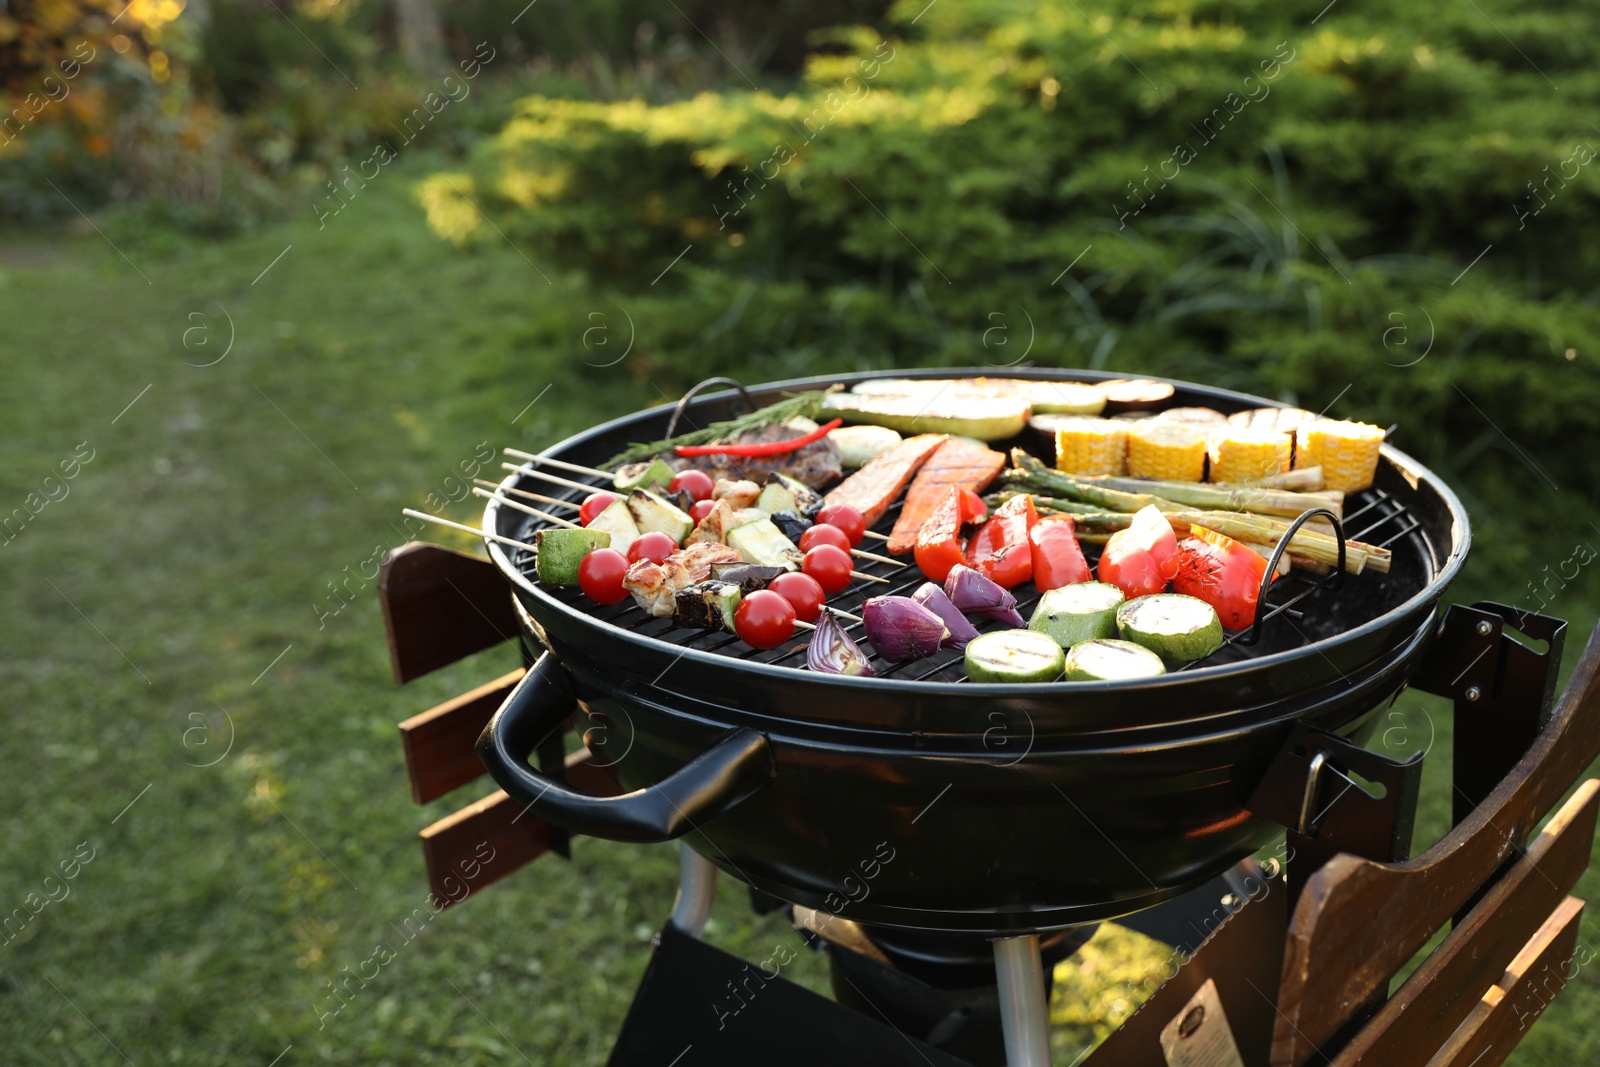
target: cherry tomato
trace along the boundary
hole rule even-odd
[[[852,561],[848,553],[834,545],[822,543],[806,552],[803,565],[803,573],[815,579],[829,596],[842,591],[851,584]]]
[[[606,605],[618,603],[628,595],[622,583],[630,562],[618,551],[608,548],[597,548],[586,554],[579,565],[579,583],[584,595],[597,603]]]
[[[837,528],[842,531],[848,540],[848,547],[856,547],[864,537],[866,528],[863,516],[856,508],[847,504],[833,504],[825,506],[818,511],[815,521],[819,524]]]
[[[740,639],[755,648],[770,649],[781,645],[794,634],[795,610],[788,600],[779,594],[768,590],[758,590],[742,598],[735,612],[735,630]]]
[[[679,548],[668,534],[657,531],[652,531],[642,535],[632,543],[628,551],[627,558],[628,562],[633,563],[643,559],[649,559],[659,564]]]
[[[677,492],[681,490],[687,492],[691,499],[697,502],[708,500],[712,495],[714,484],[710,476],[701,470],[689,469],[677,473],[668,485],[669,492]]]
[[[825,598],[824,590],[816,579],[804,573],[791,572],[779,576],[768,585],[769,590],[778,594],[788,601],[793,608],[796,617],[805,622],[815,622],[820,615]]]
[[[837,527],[819,522],[805,531],[799,539],[798,546],[803,553],[820,544],[831,545],[847,552],[852,546],[847,534]]]
[[[703,520],[714,509],[716,501],[708,499],[704,499],[695,502],[690,509],[690,516],[697,523]]]
[[[619,497],[611,493],[602,491],[590,495],[582,502],[579,513],[580,523],[586,526],[612,503],[617,501]]]

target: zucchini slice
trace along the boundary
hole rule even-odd
[[[695,528],[695,523],[689,515],[657,493],[643,489],[634,489],[627,498],[627,506],[636,524],[639,533],[660,532],[667,534],[677,545],[682,545],[689,534]]]
[[[1120,637],[1141,645],[1170,662],[1184,662],[1202,659],[1216,651],[1223,642],[1223,631],[1217,612],[1202,600],[1183,594],[1154,594],[1136,598],[1123,604],[1117,611],[1116,622]]]
[[[1065,662],[1064,652],[1049,635],[1028,630],[1008,630],[981,635],[968,643],[965,650],[965,672],[970,681],[978,682],[1019,683],[1055,681],[1061,677]]]
[[[769,478],[753,506],[760,510],[769,514],[780,512],[797,513],[798,506],[795,494],[781,482]]]
[[[584,556],[593,549],[610,546],[611,538],[607,532],[585,528],[563,528],[543,528],[535,533],[534,544],[536,551],[536,576],[542,584],[556,586],[575,586],[579,584],[579,568]]]
[[[1125,601],[1124,594],[1116,586],[1099,582],[1084,582],[1051,589],[1044,593],[1029,622],[1029,630],[1048,634],[1064,649],[1086,641],[1118,636],[1117,611]]]
[[[641,534],[626,503],[619,499],[614,501],[604,509],[587,525],[586,529],[608,532],[611,539],[608,546],[626,555],[630,546]]]
[[[1118,639],[1104,639],[1084,642],[1077,645],[1066,655],[1065,676],[1068,681],[1116,681],[1150,677],[1165,673],[1165,667],[1159,656],[1140,645]]]
[[[678,591],[675,595],[674,620],[677,624],[693,628],[734,632],[734,617],[742,596],[741,586],[734,582],[707,580]]]
[[[627,464],[619,468],[614,477],[614,487],[623,491],[630,491],[634,489],[666,488],[671,482],[675,474],[674,469],[659,457],[646,463]]]
[[[799,570],[804,558],[797,548],[779,529],[770,518],[765,516],[758,520],[735,527],[726,534],[725,543],[738,551],[745,562],[765,566],[782,567],[786,570]]]

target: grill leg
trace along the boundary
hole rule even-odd
[[[1038,936],[1029,935],[993,941],[1002,1027],[1008,1067],[1050,1067],[1048,1018]]]
[[[670,922],[681,931],[696,939],[700,938],[709,917],[715,895],[717,868],[684,843],[680,841],[680,885]]]

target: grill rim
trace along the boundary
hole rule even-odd
[[[1359,626],[1282,651],[1208,667],[1195,667],[1134,681],[960,684],[959,689],[968,699],[993,698],[1024,699],[1069,694],[1136,694],[1160,698],[1163,693],[1199,684],[1237,680],[1241,685],[1254,677],[1362,641],[1384,629],[1395,627],[1410,613],[1431,619],[1435,604],[1458,575],[1469,554],[1472,540],[1469,516],[1458,497],[1441,478],[1405,452],[1384,443],[1380,454],[1416,492],[1424,486],[1440,498],[1449,516],[1449,551],[1439,560],[1440,547],[1423,537],[1435,571],[1421,590]],[[948,680],[909,680],[829,675],[702,650],[623,629],[549,595],[526,575],[501,545],[485,540],[490,558],[519,593],[535,597],[540,605],[580,625],[602,627],[606,637],[703,666],[719,666],[780,682],[808,674],[804,683],[868,694],[939,697],[949,695],[955,684]],[[1040,381],[1096,382],[1125,378],[1127,374],[1071,368],[993,368],[955,367],[900,369],[815,376],[761,383],[746,388],[757,396],[789,390],[810,389],[887,378],[973,378],[997,375]],[[619,416],[570,435],[541,452],[562,459],[567,451],[639,420],[671,414],[677,400]],[[1141,376],[1233,405],[1282,408],[1290,405],[1255,395],[1177,379],[1145,375]],[[503,513],[521,522],[520,514],[490,499],[484,510],[482,529],[514,536],[500,521]],[[738,396],[738,390],[728,389],[697,396],[690,406],[717,404]],[[518,487],[525,475],[509,471],[500,488]],[[1405,645],[1405,637],[1396,634],[1393,646]]]

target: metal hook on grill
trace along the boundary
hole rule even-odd
[[[665,437],[670,438],[676,435],[677,424],[690,401],[700,392],[711,386],[724,385],[736,388],[751,411],[756,410],[757,405],[742,383],[730,378],[718,376],[703,380],[688,390],[679,401],[673,411],[665,432]]]
[[[1319,507],[1307,510],[1297,517],[1275,544],[1259,589],[1255,616],[1246,635],[1239,638],[1238,644],[1255,645],[1260,639],[1269,588],[1293,537],[1312,518],[1324,516],[1332,523],[1338,542],[1337,566],[1332,574],[1321,582],[1321,586],[1328,587],[1340,581],[1345,572],[1346,560],[1346,541],[1340,517],[1331,509]]]

